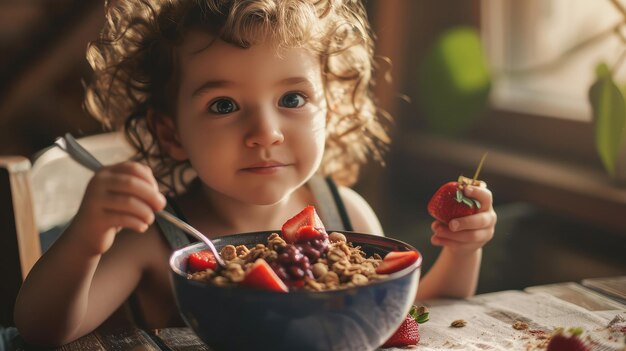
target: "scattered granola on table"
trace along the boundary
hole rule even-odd
[[[527,330],[529,327],[528,323],[521,321],[516,321],[512,326],[514,329],[519,330]]]
[[[465,327],[467,323],[466,321],[462,319],[458,319],[458,320],[453,321],[450,326],[453,327],[458,328]]]

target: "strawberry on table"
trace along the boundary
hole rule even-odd
[[[291,243],[301,240],[298,231],[303,227],[310,227],[312,228],[302,229],[301,234],[307,238],[303,238],[302,240],[310,240],[313,236],[322,235],[317,233],[326,233],[323,223],[317,214],[314,206],[307,206],[300,212],[285,222],[282,227],[282,236],[286,242]]]
[[[415,251],[392,251],[387,254],[384,258],[382,263],[376,268],[376,274],[388,274],[396,272],[401,270],[411,265],[419,259],[420,257],[419,253]]]
[[[464,196],[464,189],[468,186],[480,186],[481,182],[477,178],[485,158],[486,153],[482,158],[473,179],[460,176],[456,182],[449,182],[440,187],[435,193],[430,200],[427,207],[429,214],[437,220],[447,224],[453,219],[475,214],[479,211],[481,205],[479,201],[475,199]]]
[[[215,270],[217,266],[216,260],[214,256],[209,250],[203,250],[192,253],[188,258],[187,266],[190,273],[202,271],[209,269]]]
[[[245,276],[241,283],[242,285],[258,289],[282,292],[288,292],[288,288],[280,278],[276,274],[265,260],[259,257],[255,262]]]
[[[556,334],[553,335],[547,347],[547,351],[591,351],[591,347],[582,339],[580,337],[582,330],[578,328],[573,328],[568,331],[568,333],[564,333],[563,330],[557,330]]]
[[[429,313],[427,308],[423,306],[418,307],[414,305],[400,326],[396,331],[382,346],[383,348],[396,347],[401,347],[413,345],[417,345],[420,341],[419,324],[427,322],[429,318]]]

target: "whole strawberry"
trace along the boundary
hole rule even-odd
[[[449,182],[445,184],[437,190],[430,200],[427,207],[429,214],[437,220],[447,224],[453,219],[470,215],[477,213],[481,206],[480,201],[465,196],[464,189],[468,186],[480,186],[481,182],[477,180],[486,157],[488,153],[484,153],[472,179],[466,177],[460,176],[457,182]]]
[[[464,188],[469,185],[480,186],[479,181],[460,176],[457,182],[449,182],[440,187],[435,193],[430,200],[427,208],[430,215],[440,221],[447,224],[451,220],[455,218],[471,215],[477,213],[481,206],[479,201],[465,196],[463,192]]]
[[[420,339],[419,328],[418,324],[428,321],[429,317],[429,313],[427,308],[423,306],[418,307],[414,305],[405,319],[398,329],[396,331],[381,347],[385,348],[394,347],[401,347],[418,344]]]
[[[553,335],[547,347],[547,351],[591,351],[590,347],[584,340],[579,337],[582,332],[582,329],[570,329],[568,334],[564,333],[562,330],[558,330],[556,334]]]

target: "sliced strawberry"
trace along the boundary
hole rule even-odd
[[[320,231],[325,232],[323,224],[316,212],[314,206],[307,206],[300,212],[285,222],[282,227],[282,232],[284,240],[289,243],[295,243],[298,239],[298,229],[304,226],[312,226]]]
[[[294,280],[288,279],[290,280],[285,281],[285,283],[288,287],[295,288],[300,288],[304,286],[305,281],[304,279]]]
[[[276,274],[265,260],[261,258],[258,258],[247,273],[242,282],[242,285],[258,289],[282,292],[288,292],[288,288]]]
[[[323,238],[324,238],[326,234],[322,231],[312,226],[308,225],[298,228],[298,229],[296,233],[296,241],[306,241],[314,239]]]
[[[207,250],[199,251],[193,253],[189,255],[187,264],[189,272],[194,272],[203,271],[207,269],[215,270],[217,266],[216,260],[214,256],[211,252]]]
[[[391,251],[384,257],[384,261],[392,261],[398,259],[406,259],[407,256],[414,256],[419,257],[418,253],[414,251]]]
[[[389,274],[403,269],[411,265],[417,261],[420,256],[418,252],[414,251],[392,251],[386,255],[382,262],[376,269],[376,273],[381,274]]]

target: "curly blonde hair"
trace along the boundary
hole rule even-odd
[[[168,157],[160,148],[147,117],[151,110],[172,115],[176,105],[175,98],[178,86],[177,50],[189,30],[205,30],[227,42],[243,48],[253,45],[258,40],[269,35],[279,48],[306,48],[318,56],[321,64],[328,108],[325,154],[319,172],[323,175],[331,175],[339,184],[350,185],[356,181],[360,167],[370,156],[382,162],[381,153],[389,142],[387,128],[391,119],[374,104],[372,95],[373,79],[373,40],[363,5],[357,0],[116,0],[113,4],[105,3],[106,22],[99,38],[88,46],[87,58],[94,71],[93,79],[86,89],[85,108],[109,129],[123,128],[128,139],[137,151],[137,158],[151,166],[157,179],[170,192],[175,193],[188,167],[188,162],[177,162]]]

